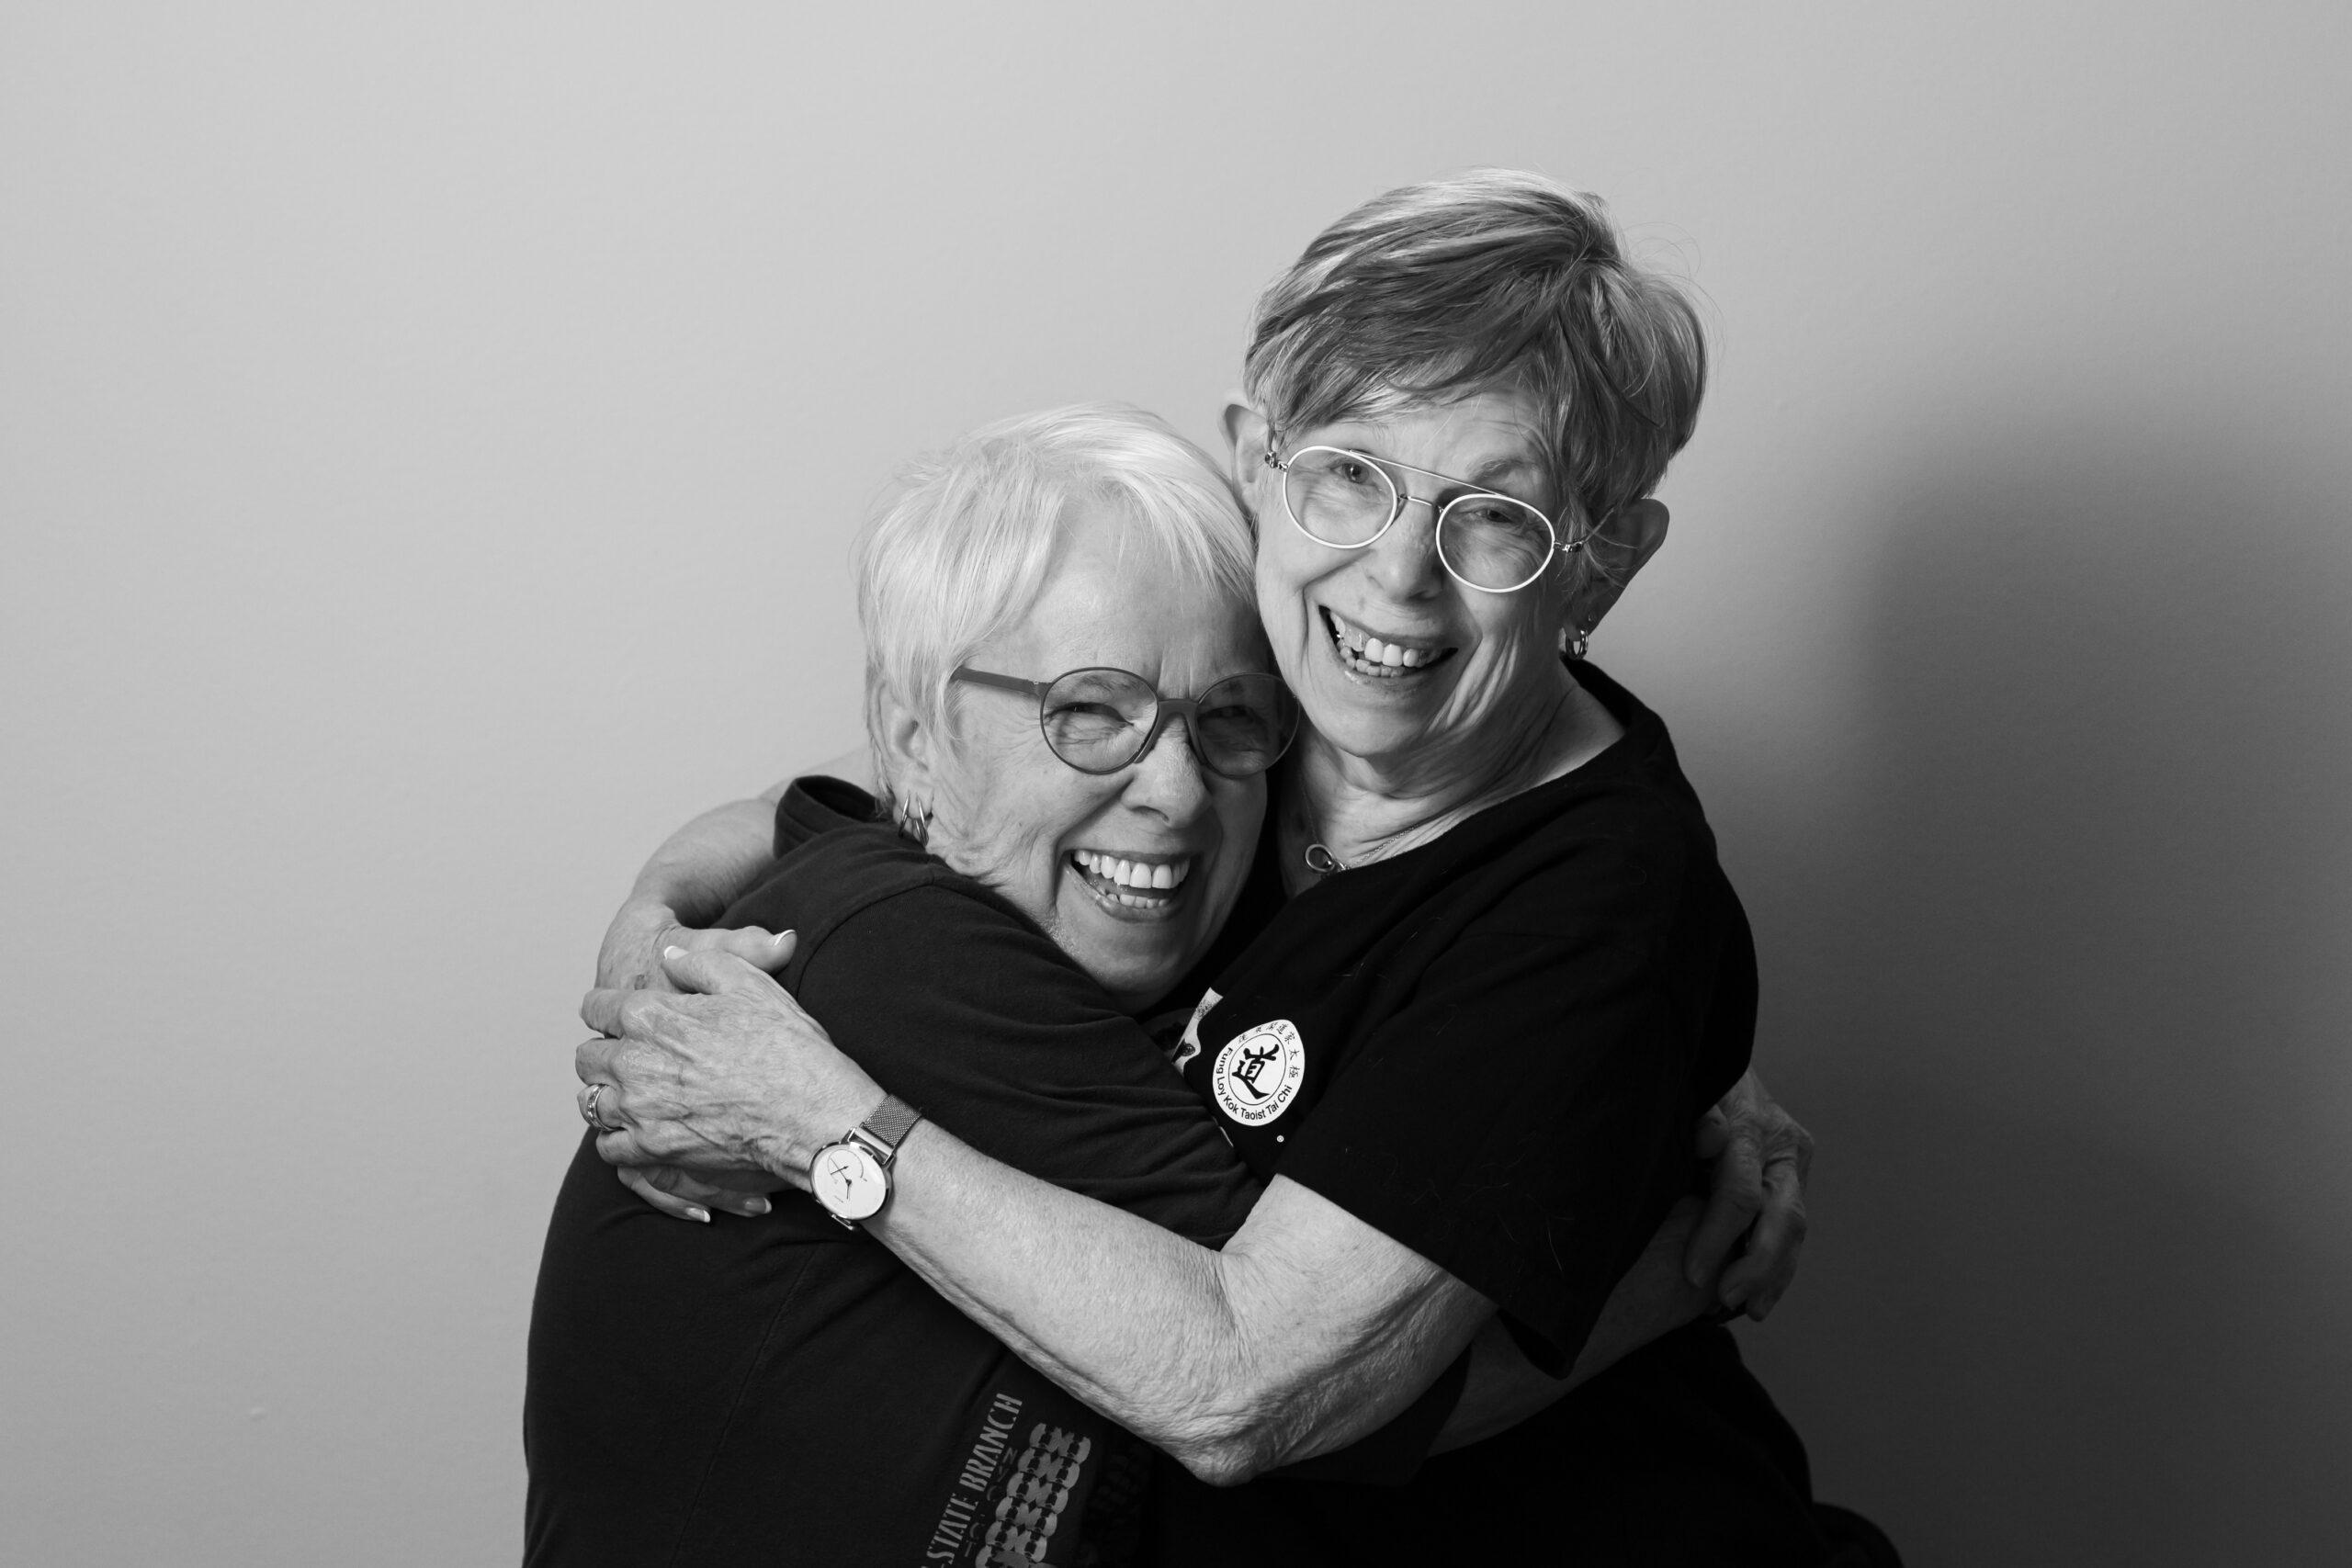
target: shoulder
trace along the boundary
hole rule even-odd
[[[776,920],[738,921],[800,931],[801,943],[784,979],[796,991],[810,986],[810,998],[849,993],[867,1011],[968,1010],[970,1016],[1069,1022],[1123,1017],[1096,984],[1036,923],[997,892],[934,858],[884,824],[826,832],[786,857],[764,888]]]
[[[1657,780],[1632,771],[1618,771],[1612,776],[1556,781],[1497,810],[1497,818],[1465,840],[1442,871],[1445,882],[1475,896],[1494,919],[1522,927],[1551,929],[1604,919],[1624,928],[1670,920],[1695,897],[1712,898],[1722,877],[1702,817]]]
[[[1430,846],[1405,901],[1430,912],[1451,907],[1458,937],[1498,932],[1558,939],[1579,948],[1598,942],[1615,950],[1652,948],[1679,940],[1691,928],[1736,921],[1736,899],[1718,863],[1713,838],[1698,800],[1683,774],[1662,720],[1602,677],[1600,694],[1624,728],[1620,739],[1583,766],[1483,811]],[[1401,907],[1376,911],[1390,919],[1405,914]]]
[[[834,827],[804,840],[779,860],[762,882],[729,908],[720,923],[730,926],[758,925],[772,931],[792,929],[801,933],[796,972],[842,935],[871,927],[876,911],[888,911],[887,923],[900,927],[910,921],[933,927],[942,939],[975,931],[1035,931],[1035,925],[995,892],[930,855],[887,824],[866,822]]]
[[[774,853],[779,859],[823,833],[842,828],[876,822],[882,817],[875,797],[860,785],[832,776],[817,774],[801,776],[792,781],[779,798],[774,813]]]

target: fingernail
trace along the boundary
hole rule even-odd
[[[747,1216],[755,1217],[770,1213],[771,1205],[765,1199],[753,1198],[747,1201],[743,1205],[743,1212]]]
[[[780,946],[793,936],[793,931],[787,930],[774,936],[771,940],[772,945]]]
[[[673,945],[664,948],[663,954],[665,959],[678,959],[685,955],[685,950],[679,946]]]
[[[695,1206],[687,1211],[689,1218],[698,1223],[708,1224],[711,1221],[711,1215],[708,1211]]]

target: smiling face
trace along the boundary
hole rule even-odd
[[[1486,489],[1531,503],[1553,516],[1563,539],[1573,525],[1548,488],[1534,402],[1520,393],[1486,392],[1441,406],[1280,433],[1282,457],[1314,444],[1355,450],[1452,477],[1449,480],[1397,468],[1393,475],[1408,502],[1394,526],[1368,547],[1342,550],[1317,542],[1293,525],[1283,509],[1281,474],[1252,459],[1245,465],[1260,529],[1257,582],[1260,609],[1278,664],[1322,741],[1387,773],[1408,777],[1509,747],[1510,730],[1555,700],[1564,677],[1557,659],[1568,575],[1558,558],[1535,583],[1508,593],[1480,592],[1448,574],[1435,547],[1436,510],[1466,490]]]
[[[933,809],[930,847],[951,865],[995,888],[1034,919],[1121,1003],[1134,1009],[1159,998],[1202,955],[1231,910],[1253,855],[1265,803],[1265,778],[1227,779],[1200,766],[1182,723],[1170,723],[1147,755],[1114,774],[1088,775],[1061,761],[1042,737],[1035,698],[962,682],[954,688],[950,737],[924,741],[916,791]],[[1248,605],[1166,568],[1121,513],[1106,505],[1080,503],[1067,521],[1056,565],[1021,627],[973,651],[970,668],[1044,682],[1080,667],[1124,668],[1170,696],[1193,697],[1225,676],[1269,668],[1268,654]]]

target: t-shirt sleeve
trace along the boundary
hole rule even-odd
[[[1142,1025],[1124,1013],[1042,933],[964,892],[932,883],[885,897],[846,917],[807,959],[797,995],[842,1049],[888,1089],[982,1152],[1020,1170],[1129,1212],[1206,1245],[1221,1245],[1244,1221],[1261,1189],[1204,1107],[1166,1061]]]
[[[1691,1103],[1704,996],[1720,937],[1687,889],[1676,854],[1636,855],[1625,838],[1594,835],[1537,847],[1530,874],[1453,929],[1416,937],[1441,943],[1407,1003],[1382,1020],[1293,1138],[1278,1168],[1495,1300],[1532,1359],[1556,1377],[1572,1364],[1608,1295],[1692,1178]]]

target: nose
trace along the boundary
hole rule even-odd
[[[1443,564],[1435,545],[1439,508],[1435,502],[1409,494],[1404,496],[1396,520],[1365,552],[1367,568],[1376,583],[1395,600],[1408,601],[1427,597],[1442,591]]]
[[[1129,805],[1154,811],[1174,824],[1192,821],[1209,807],[1210,795],[1204,770],[1193,741],[1189,719],[1170,714],[1148,749],[1132,765],[1125,798]]]

